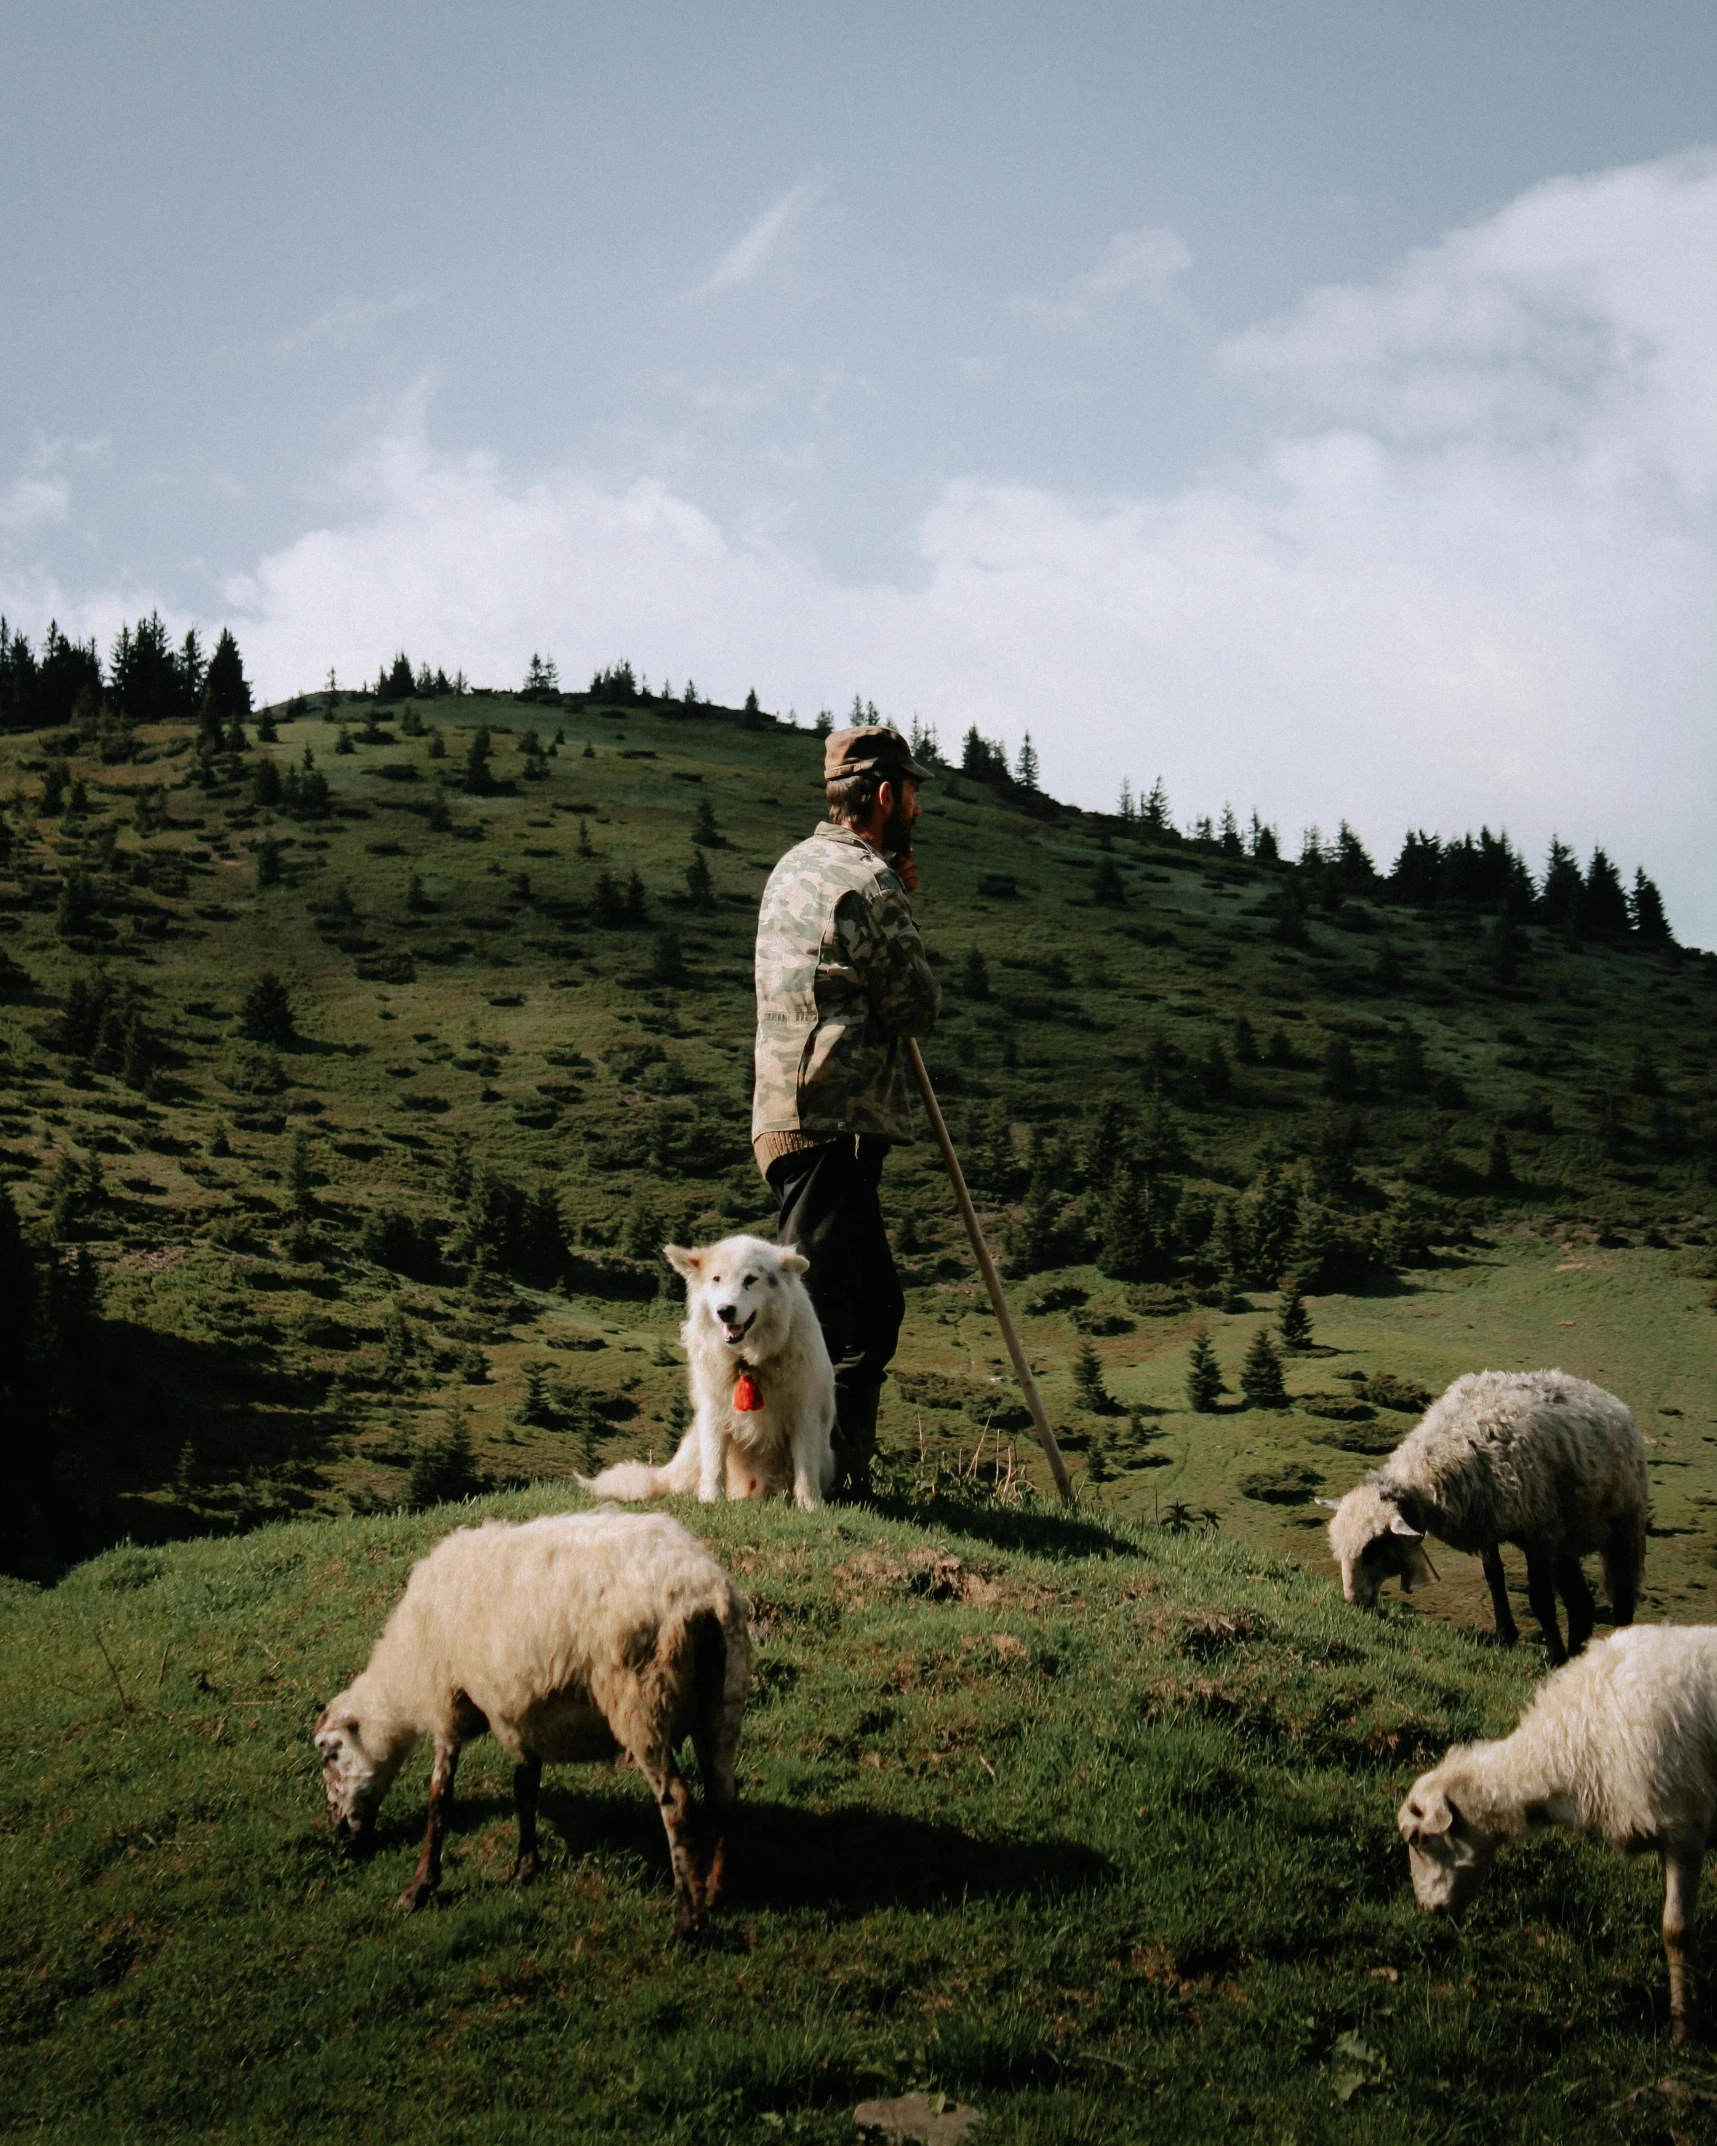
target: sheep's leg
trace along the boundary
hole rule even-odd
[[[1662,1929],[1670,1981],[1672,2040],[1678,2047],[1700,2030],[1695,1939],[1695,1918],[1701,1875],[1701,1848],[1670,1848],[1663,1853],[1665,1892]]]
[[[1568,1610],[1568,1652],[1571,1657],[1583,1650],[1593,1631],[1595,1618],[1595,1602],[1577,1554],[1567,1552],[1557,1561],[1556,1582]]]
[[[1483,1570],[1490,1590],[1498,1638],[1505,1647],[1513,1647],[1518,1641],[1518,1630],[1509,1599],[1505,1575],[1498,1546],[1494,1543],[1486,1547],[1482,1555]]]
[[[702,1779],[708,1849],[702,1888],[704,1910],[716,1907],[724,1890],[727,1835],[737,1801],[733,1739],[723,1735],[720,1723],[701,1723],[693,1726],[692,1737]]]
[[[511,1877],[512,1883],[525,1884],[536,1876],[540,1867],[537,1844],[537,1808],[542,1772],[542,1760],[537,1757],[527,1757],[515,1768],[513,1786],[519,1829],[518,1855]]]
[[[670,1753],[645,1757],[641,1765],[659,1806],[668,1842],[676,1901],[675,1936],[686,1940],[697,1935],[705,1919],[705,1906],[694,1840],[693,1808],[690,1795]]]
[[[1618,1521],[1612,1528],[1604,1559],[1605,1574],[1611,1605],[1611,1622],[1617,1628],[1629,1626],[1634,1618],[1640,1569],[1640,1540],[1632,1521]]]
[[[1541,1627],[1549,1661],[1552,1667],[1561,1666],[1568,1658],[1561,1637],[1555,1588],[1555,1564],[1550,1552],[1540,1544],[1526,1548],[1529,1601]]]
[[[447,1815],[451,1807],[460,1747],[437,1742],[431,1777],[425,1841],[413,1879],[399,1897],[399,1905],[410,1912],[420,1908],[439,1884],[441,1875],[441,1849]]]

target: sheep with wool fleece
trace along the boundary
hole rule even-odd
[[[1670,1978],[1673,2035],[1679,2044],[1697,2024],[1695,1924],[1703,1852],[1717,1814],[1717,1627],[1647,1626],[1618,1632],[1551,1676],[1532,1698],[1513,1733],[1505,1739],[1455,1748],[1414,1784],[1398,1815],[1398,1827],[1408,1848],[1415,1895],[1423,1908],[1456,1912],[1469,1900],[1501,1841],[1523,1841],[1552,1825],[1597,1837],[1628,1855],[1653,1850],[1662,1860],[1665,1888],[1662,1930]]]
[[[1335,1505],[1328,1533],[1348,1601],[1370,1608],[1384,1579],[1398,1575],[1407,1590],[1436,1576],[1421,1546],[1425,1533],[1482,1558],[1501,1640],[1511,1646],[1517,1637],[1498,1546],[1515,1542],[1526,1555],[1529,1599],[1540,1621],[1552,1665],[1581,1650],[1593,1629],[1594,1603],[1579,1564],[1584,1553],[1601,1551],[1615,1624],[1631,1623],[1644,1559],[1649,1493],[1643,1443],[1631,1414],[1615,1394],[1557,1370],[1470,1373],[1452,1383],[1384,1463]],[[1557,1616],[1557,1589],[1568,1605],[1569,1643],[1564,1651]]]
[[[453,1533],[415,1565],[363,1672],[325,1708],[315,1727],[330,1821],[365,1853],[373,1846],[376,1811],[413,1746],[426,1735],[434,1744],[427,1831],[419,1865],[400,1905],[420,1907],[440,1881],[441,1843],[460,1749],[487,1729],[515,1762],[514,1791],[519,1823],[517,1882],[537,1873],[536,1806],[543,1764],[610,1760],[624,1749],[643,1773],[662,1813],[674,1876],[677,1930],[686,1935],[699,1927],[722,1889],[726,1831],[735,1801],[734,1763],[750,1669],[746,1610],[728,1574],[706,1547],[666,1514],[562,1513],[515,1525],[494,1522]],[[689,1797],[675,1755],[689,1733],[702,1771],[710,1838],[702,1856]]]

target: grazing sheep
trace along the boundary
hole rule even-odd
[[[513,1758],[520,1845],[513,1878],[524,1883],[537,1873],[536,1806],[543,1764],[609,1760],[623,1749],[645,1775],[661,1811],[672,1859],[678,1934],[698,1930],[721,1890],[726,1832],[735,1801],[734,1763],[750,1666],[746,1612],[726,1572],[705,1547],[668,1516],[597,1512],[456,1531],[415,1565],[361,1676],[325,1708],[315,1727],[330,1820],[366,1853],[373,1845],[376,1810],[411,1749],[423,1735],[434,1739],[427,1833],[418,1867],[399,1904],[417,1909],[439,1882],[442,1835],[460,1749],[487,1729]],[[707,1807],[708,1851],[699,1857],[692,1806],[674,1756],[688,1732],[697,1753]]]
[[[1630,1854],[1653,1849],[1661,1859],[1665,1884],[1662,1930],[1669,1971],[1674,2041],[1680,2044],[1698,2016],[1694,1925],[1703,1851],[1717,1812],[1717,1628],[1655,1626],[1618,1632],[1544,1682],[1508,1739],[1451,1749],[1440,1764],[1417,1780],[1398,1814],[1418,1902],[1430,1911],[1459,1910],[1471,1895],[1502,1840],[1523,1840],[1553,1824],[1573,1828]]]
[[[1385,1578],[1398,1575],[1407,1590],[1436,1576],[1421,1545],[1425,1533],[1482,1558],[1502,1643],[1513,1646],[1516,1636],[1498,1545],[1510,1541],[1526,1552],[1528,1593],[1553,1666],[1582,1650],[1593,1629],[1594,1604],[1579,1563],[1584,1553],[1601,1551],[1615,1625],[1631,1623],[1644,1557],[1649,1494],[1643,1444],[1630,1412],[1614,1394],[1556,1369],[1524,1373],[1480,1372],[1456,1379],[1382,1465],[1337,1503],[1328,1531],[1347,1601],[1370,1608]],[[1557,1618],[1557,1590],[1568,1604],[1569,1638],[1564,1650]]]

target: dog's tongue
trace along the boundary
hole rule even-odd
[[[736,1412],[755,1412],[762,1409],[763,1401],[760,1387],[754,1375],[748,1370],[742,1370],[736,1379],[733,1391],[732,1406]]]

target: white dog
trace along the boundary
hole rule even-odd
[[[624,1461],[583,1482],[595,1493],[627,1501],[695,1491],[702,1502],[766,1497],[789,1490],[804,1511],[818,1509],[835,1472],[830,1440],[835,1412],[833,1371],[819,1323],[802,1279],[809,1262],[798,1253],[743,1234],[694,1251],[667,1245],[664,1255],[687,1283],[687,1313],[680,1335],[687,1352],[693,1422],[666,1466]]]

